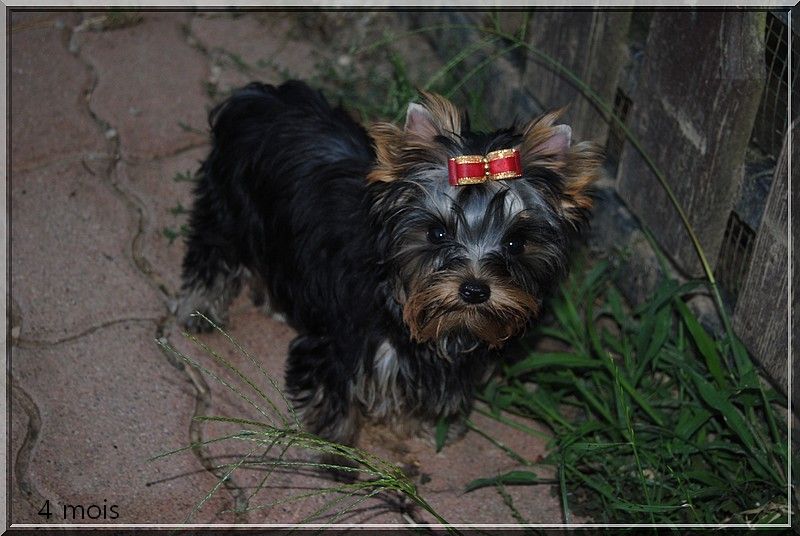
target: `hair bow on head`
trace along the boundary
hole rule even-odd
[[[463,155],[450,158],[448,162],[449,172],[449,183],[453,186],[482,183],[491,180],[497,180],[515,178],[522,176],[522,169],[520,155],[518,149],[502,149],[490,152],[484,156],[474,155]]]

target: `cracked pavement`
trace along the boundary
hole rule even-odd
[[[176,328],[168,307],[178,289],[183,243],[172,236],[185,221],[184,208],[191,205],[191,175],[207,150],[206,115],[216,95],[255,78],[279,84],[285,74],[311,77],[316,62],[332,53],[311,40],[299,40],[297,15],[273,13],[248,14],[156,12],[114,21],[104,13],[12,12],[10,30],[11,84],[11,461],[11,519],[13,523],[180,523],[217,487],[190,519],[195,523],[296,523],[313,513],[326,502],[319,496],[257,508],[332,483],[310,471],[275,471],[258,494],[252,496],[264,473],[239,470],[218,487],[219,479],[243,454],[242,445],[224,441],[152,461],[150,457],[225,433],[225,426],[193,419],[200,414],[252,418],[253,408],[234,393],[160,350],[155,339],[165,340],[218,375],[225,372]],[[360,446],[401,464],[413,475],[421,494],[448,520],[455,523],[515,523],[506,502],[511,496],[519,517],[535,523],[561,523],[558,501],[547,486],[508,488],[506,498],[491,487],[464,494],[467,482],[520,468],[519,463],[475,431],[438,454],[424,440],[387,438],[382,430],[368,430]],[[294,331],[254,309],[244,293],[232,307],[230,333],[276,378],[282,378],[283,359]],[[336,522],[399,524],[433,519],[400,503],[396,498],[375,496]],[[491,437],[533,461],[545,451],[544,442],[476,414],[473,421]],[[38,514],[46,500],[57,513],[67,505],[118,505],[118,518],[72,519]],[[220,350],[254,379],[261,373],[219,334],[200,336],[202,342]],[[256,66],[244,71],[237,61]]]

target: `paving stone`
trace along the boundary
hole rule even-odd
[[[155,324],[151,322],[127,322],[103,329],[70,342],[41,348],[12,348],[12,372],[19,383],[36,402],[41,412],[42,428],[29,471],[31,481],[44,496],[62,505],[118,505],[119,518],[105,522],[120,523],[179,523],[215,484],[215,479],[203,469],[192,454],[186,453],[151,462],[148,457],[188,444],[187,429],[194,410],[194,391],[184,374],[169,364],[154,342]],[[231,506],[228,497],[221,493],[204,506],[194,519],[198,522],[232,522],[231,515],[218,513]],[[41,522],[41,518],[16,518],[15,522]]]
[[[14,171],[70,156],[75,157],[107,153],[106,142],[100,129],[88,112],[84,97],[91,84],[91,76],[83,64],[66,50],[65,31],[57,27],[56,21],[68,18],[65,14],[61,19],[51,14],[27,13],[16,18],[10,34],[11,85],[11,164]]]
[[[90,102],[91,109],[115,130],[119,137],[123,156],[137,158],[164,156],[205,141],[206,101],[201,84],[207,77],[206,62],[202,55],[187,44],[180,27],[189,19],[187,13],[145,13],[143,22],[133,26],[107,31],[86,31],[75,35],[81,53],[95,69],[98,81]],[[196,132],[185,127],[201,130]]]
[[[156,318],[166,312],[162,300],[134,265],[130,253],[130,246],[138,226],[132,211],[101,178],[91,175],[79,162],[57,164],[17,174],[11,184],[11,289],[22,319],[20,338],[24,340],[55,340],[75,335],[93,327],[126,318]]]
[[[151,270],[151,275],[164,285],[167,292],[173,295],[180,289],[181,266],[185,250],[183,236],[178,236],[170,240],[165,233],[180,233],[181,228],[188,220],[188,214],[174,212],[181,207],[188,211],[192,206],[193,201],[192,190],[195,184],[189,179],[198,170],[200,161],[207,156],[208,147],[204,146],[183,152],[176,156],[133,164],[121,162],[115,171],[114,178],[122,189],[137,199],[144,212],[144,227],[142,237],[141,254],[147,262]]]
[[[254,80],[277,84],[288,78],[309,78],[313,73],[320,54],[308,42],[298,41],[289,36],[293,20],[287,13],[263,13],[258,16],[235,17],[229,14],[209,14],[193,18],[191,25],[191,34],[213,59],[209,82],[215,85],[218,92],[223,94]]]

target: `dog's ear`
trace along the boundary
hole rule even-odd
[[[439,135],[452,138],[458,137],[461,133],[462,123],[462,114],[454,104],[440,95],[420,90],[423,101],[422,104],[412,103],[408,106],[405,124],[405,131],[428,141],[433,141],[435,137]]]
[[[410,132],[424,138],[433,139],[437,134],[437,129],[435,125],[433,117],[426,107],[413,102],[408,105],[404,129],[406,132]]]
[[[564,109],[562,109],[544,115],[530,122],[523,131],[523,140],[520,146],[520,154],[523,167],[527,169],[543,168],[553,171],[564,179],[560,202],[564,216],[574,225],[585,219],[585,212],[592,207],[592,198],[590,194],[591,185],[600,177],[603,158],[602,150],[597,144],[590,142],[572,143],[572,130],[567,124],[555,124]]]
[[[445,147],[435,139],[440,136],[456,140],[460,136],[462,127],[462,115],[456,106],[442,96],[420,90],[422,104],[412,103],[408,106],[405,123],[402,129],[390,123],[377,123],[371,126],[369,131],[373,140],[376,156],[376,164],[366,178],[370,182],[391,182],[411,173],[415,167],[431,164],[446,164],[448,156]]]
[[[522,162],[525,167],[543,167],[559,172],[563,167],[571,145],[572,137],[571,127],[563,124],[555,124],[564,109],[551,112],[541,116],[528,123],[523,130],[523,140],[519,150]]]

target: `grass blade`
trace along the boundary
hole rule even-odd
[[[481,488],[491,486],[495,486],[499,484],[506,485],[528,485],[541,483],[539,477],[535,473],[528,471],[512,471],[490,478],[482,478],[473,480],[467,484],[464,491],[469,492]]]
[[[699,323],[682,300],[676,299],[674,303],[699,351],[704,358],[709,371],[720,389],[730,388],[730,383],[727,381],[723,372],[723,365],[715,344],[713,340]]]
[[[563,352],[554,352],[550,353],[533,353],[523,360],[507,368],[506,374],[511,377],[517,377],[536,370],[549,367],[568,368],[578,368],[585,369],[602,367],[604,365],[600,361],[579,355]]]

